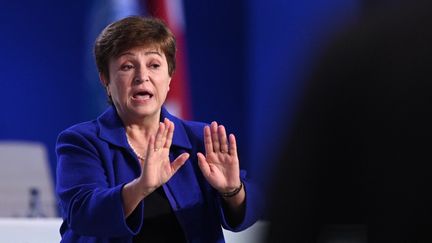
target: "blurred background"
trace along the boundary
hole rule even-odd
[[[276,147],[285,140],[277,135],[290,127],[290,120],[300,96],[303,82],[307,77],[314,62],[329,42],[338,32],[361,16],[378,7],[397,2],[381,0],[318,0],[296,1],[272,0],[222,0],[214,1],[192,0],[107,0],[41,1],[18,0],[0,2],[0,48],[2,55],[0,62],[0,103],[2,107],[0,123],[0,177],[1,182],[0,216],[11,217],[57,216],[54,196],[56,157],[54,148],[59,132],[74,124],[96,118],[107,106],[106,98],[98,77],[92,54],[93,43],[97,35],[108,23],[129,15],[149,15],[163,18],[173,30],[178,39],[179,51],[177,58],[178,66],[167,103],[171,111],[184,118],[206,122],[217,121],[238,137],[241,166],[255,179],[265,186],[270,179]]]

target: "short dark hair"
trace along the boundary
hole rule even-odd
[[[173,34],[162,20],[152,17],[130,16],[114,22],[109,25],[100,33],[95,42],[94,49],[94,54],[98,71],[108,79],[109,79],[109,75],[108,62],[111,57],[116,57],[124,51],[137,46],[154,46],[161,49],[160,50],[164,53],[167,60],[169,77],[174,73],[176,63],[175,59],[176,47],[176,42]]]

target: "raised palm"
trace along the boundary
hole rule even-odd
[[[146,158],[142,165],[142,172],[139,179],[144,187],[148,188],[152,191],[159,187],[168,181],[183,164],[188,158],[190,154],[184,153],[179,156],[171,163],[169,159],[169,152],[172,141],[174,130],[174,124],[166,118],[164,122],[159,124],[158,130],[155,136],[151,136],[149,141]]]
[[[229,192],[236,188],[240,185],[239,170],[239,161],[237,153],[237,147],[235,137],[232,133],[229,136],[229,141],[227,138],[224,126],[220,125],[213,121],[210,126],[204,126],[204,132],[205,154],[198,153],[199,166],[206,180],[219,192]]]

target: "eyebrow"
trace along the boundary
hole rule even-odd
[[[160,52],[156,51],[148,51],[144,53],[147,56],[153,54],[155,54],[159,56],[162,56]],[[119,55],[120,56],[127,55],[131,56],[135,56],[136,55],[131,52],[124,52]]]
[[[147,51],[149,52],[145,52],[145,55],[158,54],[156,55],[163,56],[157,51]]]

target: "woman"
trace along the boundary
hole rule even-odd
[[[96,40],[94,51],[100,79],[106,90],[111,106],[95,120],[73,126],[59,134],[56,148],[58,157],[56,190],[59,197],[64,221],[60,230],[64,242],[224,242],[221,226],[231,231],[240,231],[253,224],[258,218],[255,212],[260,212],[254,187],[245,178],[245,173],[240,173],[235,137],[231,134],[227,137],[224,127],[213,122],[209,125],[196,122],[184,121],[168,113],[163,105],[170,87],[171,78],[175,68],[175,38],[161,21],[153,18],[129,17],[108,25]]]

